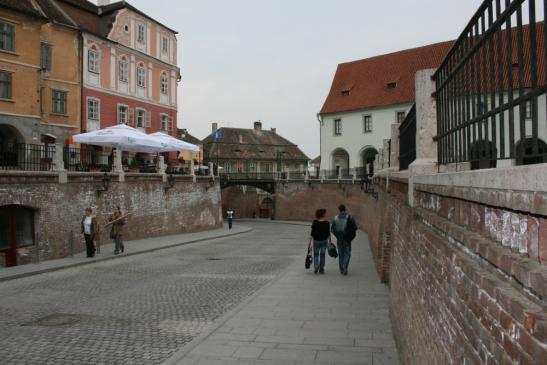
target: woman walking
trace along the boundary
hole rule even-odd
[[[310,238],[313,242],[314,269],[314,273],[317,274],[317,273],[324,274],[325,260],[325,254],[328,244],[330,240],[330,223],[325,219],[326,209],[318,209],[315,214],[316,219],[312,222]]]
[[[81,233],[83,233],[86,245],[86,257],[90,258],[94,257],[96,249],[95,250],[94,239],[98,230],[96,219],[92,214],[92,209],[88,207],[85,209],[85,213],[81,221]]]

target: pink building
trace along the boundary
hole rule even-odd
[[[176,137],[177,105],[177,84],[180,79],[180,71],[177,65],[177,32],[158,22],[124,1],[112,3],[108,1],[100,0],[98,6],[86,0],[57,0],[60,10],[66,13],[80,27],[82,34],[82,131],[91,131],[123,123],[140,129],[147,133],[162,131]]]

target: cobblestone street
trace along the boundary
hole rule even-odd
[[[0,284],[0,356],[3,364],[158,364],[214,321],[273,278],[292,262],[293,255],[302,250],[302,245],[296,246],[294,242],[302,242],[305,238],[303,226],[283,226],[282,236],[274,240],[266,237],[273,237],[280,225],[258,225],[254,232],[239,236],[209,241],[165,250],[7,282]]]
[[[242,344],[225,344],[223,338],[248,341],[240,350],[242,358],[259,363],[265,359],[274,360],[278,353],[287,357],[288,349],[295,362],[300,354],[310,361],[316,350],[329,349],[327,344],[314,344],[326,332],[336,346],[352,346],[358,334],[368,346],[373,343],[373,329],[384,345],[386,334],[393,348],[385,302],[387,290],[374,301],[383,301],[377,319],[361,333],[356,327],[346,332],[340,330],[341,322],[331,331],[303,327],[301,331],[279,328],[254,328],[263,321],[258,314],[266,315],[274,325],[276,315],[285,315],[292,308],[277,306],[285,292],[276,292],[274,297],[257,297],[249,304],[250,316],[255,318],[253,324],[237,316],[228,320],[224,316],[258,290],[292,268],[287,276],[291,281],[300,280],[303,292],[310,294],[310,279],[319,279],[303,269],[304,252],[308,233],[308,227],[298,225],[244,222],[255,230],[238,236],[216,239],[134,256],[121,258],[0,283],[0,356],[3,364],[159,364],[167,360],[179,359],[185,355],[185,343],[193,348],[195,336],[215,334],[208,339],[222,342],[199,342],[188,358],[193,363],[199,362],[202,353],[206,364],[219,349],[233,348],[235,353]],[[350,354],[351,363],[372,363],[372,349],[368,347],[365,352]],[[347,279],[334,272],[334,261],[329,260],[330,270],[324,278],[326,285],[336,286],[335,280]],[[320,354],[325,363],[334,363],[336,356],[335,348]],[[355,308],[357,317],[351,317],[362,322],[374,312]],[[295,308],[300,320],[311,315],[305,308]],[[296,301],[297,292],[292,288],[290,305],[310,304]],[[329,306],[340,308],[341,303],[337,304],[324,297]],[[259,344],[249,344],[249,340],[258,336]],[[232,354],[222,361],[239,360]],[[370,277],[365,283],[378,281],[376,277]],[[327,311],[324,306],[319,308],[323,314]],[[376,355],[384,352],[376,347]],[[365,362],[355,360],[362,355]],[[278,325],[288,322],[282,319]],[[326,321],[327,328],[333,322]],[[257,330],[252,337],[249,332]]]

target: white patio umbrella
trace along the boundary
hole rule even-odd
[[[163,152],[168,146],[165,142],[141,132],[136,129],[123,124],[122,124],[91,132],[80,134],[73,136],[73,140],[78,143],[116,148],[123,151],[140,152]]]
[[[168,145],[166,149],[159,151],[161,152],[180,151],[187,150],[185,151],[197,152],[200,150],[198,146],[189,143],[173,137],[164,133],[160,132],[156,132],[148,135]]]

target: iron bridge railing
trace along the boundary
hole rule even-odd
[[[416,105],[414,104],[399,127],[399,170],[407,170],[409,165],[416,159]]]
[[[473,169],[495,167],[499,160],[513,159],[519,164],[547,162],[547,111],[545,77],[547,30],[543,24],[547,10],[547,0],[485,0],[470,21],[434,75],[436,83],[438,162],[442,164],[469,162]]]

